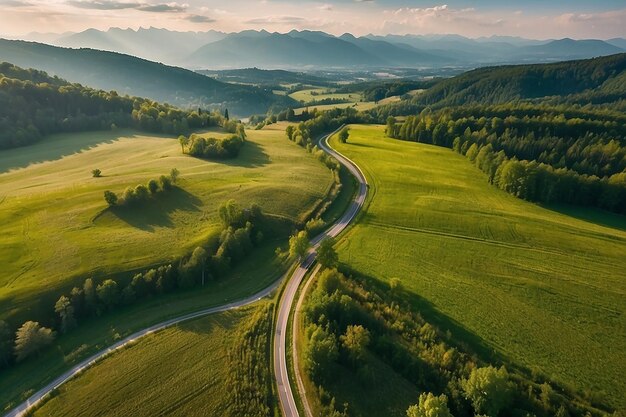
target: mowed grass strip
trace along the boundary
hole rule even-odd
[[[36,317],[36,312],[44,308],[51,310],[59,295],[90,276],[100,278],[171,261],[189,253],[200,243],[218,234],[221,229],[217,213],[220,204],[232,197],[243,207],[257,202],[268,215],[300,221],[323,199],[332,184],[332,174],[313,157],[285,138],[283,123],[268,129],[249,132],[249,137],[238,158],[224,161],[209,161],[183,155],[178,140],[125,130],[73,134],[49,138],[33,146],[0,152],[0,223],[3,227],[0,237],[0,264],[4,265],[0,279],[0,319],[8,319],[18,325],[24,320]],[[136,210],[126,210],[117,214],[107,209],[103,196],[105,189],[120,193],[128,186],[133,187],[170,172],[173,167],[181,172],[179,188]],[[102,178],[92,178],[91,169],[102,170]],[[28,165],[27,155],[31,155],[33,164]],[[210,136],[220,136],[220,132],[209,132]],[[51,161],[41,162],[48,153]]]
[[[132,346],[112,355],[61,387],[56,395],[35,412],[33,416],[163,416],[168,415],[201,416],[214,416],[225,415],[229,405],[230,389],[227,382],[229,370],[228,350],[232,348],[238,327],[255,311],[256,306],[198,319],[145,337]]]
[[[347,145],[334,138],[331,142],[334,147],[352,159],[364,170],[371,187],[369,204],[359,222],[339,244],[340,260],[363,274],[383,282],[398,277],[424,315],[483,351],[546,375],[552,379],[584,391],[595,392],[602,401],[616,407],[625,407],[626,341],[626,219],[596,210],[576,210],[573,217],[520,200],[488,184],[486,177],[463,157],[448,149],[385,138],[384,126],[351,126]]]

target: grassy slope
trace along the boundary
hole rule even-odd
[[[590,210],[585,213],[593,222],[561,214],[515,198],[489,185],[484,175],[464,158],[447,149],[386,139],[381,126],[353,126],[348,144],[340,144],[335,138],[331,143],[362,167],[371,185],[371,202],[361,220],[340,243],[340,259],[360,272],[384,282],[397,275],[427,318],[433,318],[485,352],[493,352],[520,365],[538,370],[557,380],[578,388],[606,392],[606,402],[615,406],[626,406],[622,393],[626,390],[624,352],[626,348],[626,309],[624,272],[626,268],[626,221],[620,217]]]
[[[26,308],[51,308],[59,293],[90,275],[101,277],[170,260],[187,253],[200,242],[219,232],[217,208],[225,200],[233,198],[244,206],[256,201],[267,213],[301,220],[325,194],[332,181],[331,175],[319,162],[285,139],[282,125],[273,125],[272,130],[250,131],[248,142],[237,159],[221,162],[211,162],[181,155],[178,140],[141,134],[129,131],[74,134],[48,140],[30,147],[0,152],[0,223],[3,227],[0,243],[0,263],[4,266],[0,279],[0,318],[13,318],[17,323],[33,315]],[[133,186],[170,171],[174,166],[182,172],[181,189],[142,210],[119,217],[106,209],[102,191],[109,189],[120,193],[128,186]],[[27,154],[36,162],[48,156],[56,159],[7,172],[8,168],[28,165]],[[92,178],[90,172],[94,167],[102,170],[103,178]],[[60,158],[82,148],[84,143],[95,147]]]
[[[145,416],[176,415],[194,416],[223,415],[229,404],[228,367],[228,351],[232,346],[237,327],[242,322],[254,311],[253,306],[245,309],[228,312],[192,321],[146,337],[135,345],[111,356],[60,388],[59,394],[34,413],[35,416],[107,416],[122,415]]]
[[[302,101],[306,102],[313,101],[317,101],[325,99],[337,99],[348,100],[353,102],[357,102],[362,99],[362,95],[359,93],[330,93],[328,88],[315,88],[313,89],[308,89],[300,90],[290,94],[289,96],[294,99],[298,101]],[[318,93],[314,94],[311,93]]]
[[[90,319],[68,334],[56,339],[52,348],[44,350],[41,355],[29,359],[0,373],[0,410],[7,411],[30,396],[35,390],[84,358],[101,350],[137,330],[182,314],[235,301],[266,288],[285,272],[287,265],[277,261],[274,252],[278,242],[266,242],[262,247],[258,248],[239,265],[221,280],[209,283],[203,288],[183,292],[179,291],[150,299],[131,306],[121,308],[97,318]]]

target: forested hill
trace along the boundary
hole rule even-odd
[[[440,107],[473,104],[500,104],[522,99],[535,99],[553,96],[560,96],[559,102],[581,102],[593,100],[595,104],[610,103],[621,101],[622,106],[626,95],[626,80],[624,76],[626,68],[626,53],[611,56],[584,60],[545,64],[493,67],[477,69],[439,83],[412,101],[413,105]]]
[[[0,63],[0,149],[26,145],[34,142],[46,135],[54,133],[108,129],[119,127],[133,127],[148,131],[176,134],[186,133],[191,129],[223,123],[222,117],[218,114],[194,111],[187,111],[146,99],[118,95],[115,91],[109,92],[93,89],[77,84],[72,84],[59,78],[50,76],[44,72],[30,69],[23,69],[8,63]]]
[[[264,113],[272,107],[283,108],[294,104],[289,97],[275,95],[271,91],[260,88],[223,83],[202,75],[180,68],[168,66],[127,55],[90,49],[72,49],[56,47],[38,43],[0,39],[0,61],[6,61],[22,67],[39,69],[71,81],[106,90],[115,90],[121,95],[129,95],[145,97],[162,102],[167,102],[181,107],[228,108],[231,114],[245,116],[255,113]]]

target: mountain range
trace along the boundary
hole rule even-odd
[[[355,66],[372,68],[417,67],[429,68],[447,66],[471,67],[494,64],[544,62],[574,59],[581,59],[620,53],[626,51],[626,39],[618,38],[607,40],[535,40],[506,36],[495,36],[472,39],[458,35],[390,35],[382,36],[370,35],[357,37],[348,33],[338,36],[318,31],[292,31],[287,33],[247,30],[236,33],[225,33],[211,30],[206,32],[179,32],[154,28],[126,29],[112,28],[106,31],[91,29],[78,33],[53,34],[31,33],[27,39],[73,48],[89,48],[123,53],[173,65],[196,69],[225,69],[257,66],[268,69],[327,68],[351,68]]]
[[[5,61],[21,67],[42,70],[67,80],[107,91],[116,90],[119,94],[143,97],[176,105],[181,107],[228,108],[233,115],[243,116],[255,113],[264,113],[272,107],[282,108],[296,104],[289,97],[276,95],[269,89],[225,83],[183,68],[173,67],[124,54],[90,49],[76,49],[56,47],[40,43],[0,39],[0,62]]]

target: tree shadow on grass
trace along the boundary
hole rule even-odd
[[[58,160],[71,155],[87,151],[99,145],[113,143],[123,137],[133,138],[134,132],[127,130],[122,130],[118,131],[98,131],[74,133],[58,134],[52,135],[32,144],[26,146],[10,149],[0,151],[0,174],[13,170],[27,167],[30,165],[45,162]]]
[[[481,338],[469,330],[460,323],[437,310],[431,302],[424,298],[412,292],[403,289],[398,293],[398,297],[408,303],[414,311],[416,311],[429,323],[433,325],[443,332],[449,331],[452,335],[452,339],[447,342],[455,346],[468,353],[476,353],[482,360],[493,363],[510,363],[501,355],[500,355]],[[344,274],[364,283],[366,287],[374,288],[382,293],[389,293],[389,288],[388,284],[374,277],[355,270],[342,263],[341,270]]]
[[[597,225],[619,230],[626,231],[626,216],[610,212],[595,208],[569,205],[541,205],[546,209],[578,219],[592,223]]]
[[[185,211],[200,211],[201,201],[199,198],[179,187],[173,187],[170,191],[156,196],[145,202],[133,205],[128,207],[124,206],[116,206],[108,209],[118,218],[133,227],[150,232],[154,232],[154,227],[166,227],[170,228],[174,227],[171,217],[171,213],[178,210]]]
[[[239,154],[236,158],[225,160],[223,161],[225,165],[249,168],[261,167],[270,163],[270,159],[269,156],[257,142],[246,141],[242,147]]]

